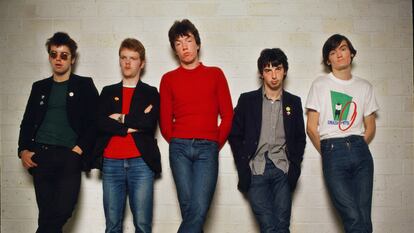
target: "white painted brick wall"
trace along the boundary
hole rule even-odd
[[[408,0],[361,0],[355,1],[321,0],[317,1],[307,0],[231,0],[227,1],[207,0],[158,1],[108,0],[13,0],[2,0],[0,4],[0,79],[1,231],[8,233],[22,233],[33,232],[36,227],[37,210],[31,177],[22,167],[16,155],[19,126],[32,82],[51,75],[43,43],[56,31],[67,31],[79,44],[79,55],[76,70],[78,74],[92,76],[98,88],[120,81],[117,55],[120,42],[127,37],[135,37],[141,40],[147,49],[147,65],[144,81],[158,87],[161,75],[178,66],[169,46],[167,32],[175,19],[190,18],[199,29],[202,43],[201,58],[206,65],[220,66],[226,74],[234,105],[241,93],[258,88],[256,61],[261,50],[266,47],[280,47],[286,52],[290,65],[286,88],[300,96],[304,103],[311,83],[323,70],[321,63],[321,49],[324,41],[333,33],[342,33],[349,37],[358,51],[354,64],[354,73],[369,80],[374,86],[381,109],[378,113],[376,137],[370,146],[373,154],[375,166],[373,205],[374,233],[410,233],[414,231],[414,151],[413,44],[412,2]],[[330,202],[322,177],[320,157],[308,139],[303,166],[303,172],[294,197],[291,231],[295,233],[342,233],[338,218]],[[204,232],[233,233],[248,233],[259,232],[254,217],[246,200],[236,189],[237,175],[229,146],[225,145],[220,154],[219,178],[215,195]],[[98,170],[83,176],[81,193],[76,212],[65,228],[65,232],[84,233],[94,233],[103,232],[105,223],[102,204],[102,188]],[[155,183],[154,233],[175,232],[180,222],[180,216],[175,188],[168,162],[168,145],[158,133],[159,143],[162,154],[163,171],[162,178]],[[125,232],[134,232],[131,215],[128,211],[125,220]]]

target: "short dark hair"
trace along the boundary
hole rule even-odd
[[[329,63],[329,54],[332,50],[336,49],[344,40],[346,42],[349,48],[352,55],[351,58],[351,63],[357,52],[348,38],[340,34],[335,34],[331,36],[330,36],[324,44],[322,49],[323,61],[322,61],[324,65],[332,71],[332,67]]]
[[[56,47],[62,46],[66,46],[69,48],[71,55],[72,59],[76,57],[77,53],[77,51],[76,53],[78,47],[77,44],[67,33],[63,32],[56,32],[52,37],[48,39],[45,45],[47,49],[47,51],[49,54],[51,50],[51,46],[58,46]]]
[[[287,73],[289,67],[288,66],[287,56],[285,54],[280,48],[267,48],[263,50],[262,50],[258,59],[257,64],[260,75],[263,75],[263,71],[265,67],[271,65],[275,67],[281,64],[282,64],[285,72]]]
[[[119,49],[119,56],[120,54],[122,49],[126,48],[127,49],[138,52],[140,57],[141,62],[142,61],[145,61],[145,49],[143,45],[139,40],[132,38],[127,38],[122,41],[122,42]]]
[[[191,21],[187,19],[183,19],[182,21],[176,20],[169,30],[168,35],[169,37],[169,41],[172,49],[175,50],[175,42],[178,37],[183,36],[189,36],[190,33],[193,34],[197,45],[200,46],[201,42],[198,30],[195,26]]]

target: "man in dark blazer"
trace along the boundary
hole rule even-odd
[[[18,147],[18,153],[23,165],[32,174],[39,212],[38,227],[37,232],[61,232],[64,224],[71,216],[77,201],[81,179],[81,169],[88,169],[88,165],[91,160],[90,152],[92,151],[96,135],[95,133],[96,111],[98,93],[91,78],[78,76],[72,73],[72,66],[75,62],[77,46],[76,42],[65,33],[57,32],[47,41],[46,45],[53,74],[51,77],[35,82],[33,85],[20,128]]]
[[[281,49],[266,49],[262,51],[258,60],[258,67],[263,84],[258,90],[241,94],[235,109],[231,133],[228,139],[234,156],[239,178],[238,189],[246,194],[253,211],[259,223],[261,232],[289,232],[292,196],[295,187],[300,174],[306,139],[301,101],[299,97],[291,94],[283,89],[283,85],[288,69],[287,57]]]
[[[154,177],[160,174],[161,170],[160,154],[155,137],[155,132],[159,116],[159,95],[157,89],[142,82],[140,77],[145,64],[145,49],[141,42],[132,38],[127,38],[121,44],[119,51],[119,60],[122,76],[122,82],[104,87],[100,95],[99,106],[98,126],[99,134],[95,151],[102,166],[103,180],[103,197],[106,222],[106,233],[122,232],[123,221],[126,198],[128,196],[136,232],[152,232],[153,194]]]

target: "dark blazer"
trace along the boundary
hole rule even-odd
[[[87,170],[92,158],[91,153],[92,152],[96,136],[96,119],[98,96],[98,92],[91,78],[87,77],[82,77],[71,73],[69,80],[67,92],[67,100],[66,107],[69,123],[78,136],[77,144],[83,151],[83,169]],[[18,152],[27,149],[34,152],[35,144],[35,139],[37,131],[42,123],[47,110],[48,102],[54,78],[50,77],[33,83],[30,95],[20,127],[20,131],[18,145]]]
[[[257,149],[260,137],[262,117],[262,107],[263,93],[261,86],[258,90],[242,94],[239,99],[237,105],[234,110],[235,112],[231,131],[228,140],[232,150],[238,173],[239,179],[238,187],[240,191],[247,192],[250,186],[251,174],[249,163]],[[287,153],[287,157],[290,162],[288,174],[288,179],[292,192],[295,188],[301,172],[301,163],[303,159],[304,150],[306,143],[306,137],[304,125],[303,112],[300,98],[283,90],[282,98],[283,110],[283,118],[286,141]]]
[[[97,158],[94,167],[102,169],[102,158],[103,152],[111,137],[115,135],[123,136],[127,135],[127,129],[130,128],[138,129],[138,132],[132,133],[133,138],[137,147],[141,153],[144,160],[157,176],[161,173],[161,169],[160,152],[155,137],[155,133],[159,117],[159,109],[160,103],[159,94],[156,88],[139,81],[135,89],[131,102],[129,113],[124,116],[124,125],[108,117],[110,114],[122,112],[122,82],[112,85],[104,87],[99,98],[98,129],[98,137],[94,153]],[[149,105],[153,106],[149,113],[144,112]]]

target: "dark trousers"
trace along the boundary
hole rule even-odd
[[[39,211],[38,226],[36,233],[61,233],[64,225],[71,216],[77,201],[80,187],[81,175],[81,157],[77,154],[68,148],[42,145],[40,144],[38,149],[36,149],[32,159],[38,166],[29,170],[33,177],[36,199]]]

